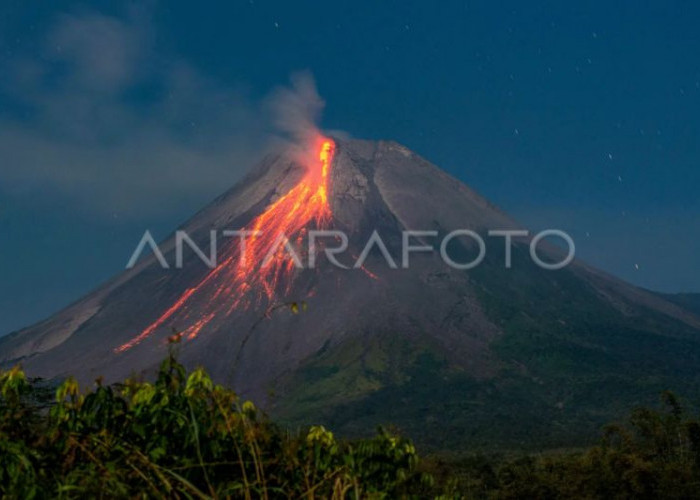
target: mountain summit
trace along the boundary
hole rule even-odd
[[[595,434],[597,426],[670,388],[682,393],[697,386],[700,357],[700,317],[677,303],[625,283],[577,261],[560,270],[547,270],[535,265],[530,254],[530,238],[514,239],[508,268],[503,238],[487,238],[488,230],[523,230],[516,222],[471,189],[396,142],[328,139],[317,144],[313,155],[283,154],[269,156],[238,184],[184,224],[182,230],[208,256],[213,233],[243,229],[262,234],[249,236],[246,258],[242,258],[241,239],[219,237],[217,264],[210,268],[186,245],[179,268],[176,235],[159,246],[170,268],[166,268],[152,255],[48,320],[0,339],[0,362],[4,366],[20,362],[30,375],[53,378],[75,375],[85,383],[103,375],[108,382],[132,375],[149,377],[168,350],[168,338],[179,337],[179,357],[187,366],[204,365],[216,380],[263,404],[269,411],[292,423],[327,423],[350,435],[372,423],[394,423],[427,446],[439,448],[501,444],[505,447],[527,445],[532,435],[545,436],[549,446],[579,444]],[[481,235],[486,243],[482,264],[465,271],[446,265],[439,251],[410,253],[410,266],[401,267],[406,244],[402,231],[413,230],[412,245],[435,246],[454,230],[468,230]],[[292,247],[307,240],[313,231],[340,231],[347,236],[347,247],[336,259],[350,270],[332,264],[327,253],[313,266],[298,266],[281,240],[264,232],[271,227],[283,231]],[[471,261],[480,250],[473,239],[455,237],[446,248],[455,261]],[[343,245],[335,233],[318,245],[321,250]],[[560,249],[541,245],[542,258],[558,259]],[[366,246],[375,234],[383,245]],[[267,262],[249,260],[271,252]],[[298,253],[307,264],[311,249]]]

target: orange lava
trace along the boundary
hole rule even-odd
[[[293,274],[297,264],[292,256],[285,248],[285,238],[299,242],[309,226],[324,227],[330,222],[332,214],[328,198],[329,186],[328,177],[334,154],[335,145],[331,139],[320,138],[316,147],[317,154],[301,181],[283,196],[270,205],[244,229],[251,232],[246,238],[244,253],[240,241],[236,241],[222,261],[197,285],[188,289],[156,320],[130,341],[116,348],[114,352],[123,352],[135,346],[165,325],[188,325],[181,335],[188,340],[195,339],[209,323],[220,315],[228,315],[239,308],[247,308],[251,303],[266,299],[272,302],[276,295],[288,293],[293,281]],[[201,305],[196,313],[190,306],[195,300]]]

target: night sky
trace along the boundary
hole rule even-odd
[[[326,104],[320,126],[361,138],[397,140],[459,178],[531,228],[563,228],[575,237],[579,258],[638,285],[665,292],[700,291],[700,2],[543,2],[526,9],[521,2],[301,2],[252,0],[215,3],[172,1],[146,4],[3,1],[0,14],[0,335],[35,322],[73,301],[123,268],[145,228],[161,238],[233,183],[263,154],[271,133],[270,96],[298,70],[310,71]]]

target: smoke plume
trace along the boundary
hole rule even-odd
[[[314,78],[309,71],[302,71],[291,74],[289,86],[279,87],[273,91],[267,100],[266,105],[275,130],[282,137],[279,137],[280,147],[289,148],[293,150],[306,150],[321,133],[317,125],[325,104],[318,92]]]

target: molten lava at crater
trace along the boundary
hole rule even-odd
[[[332,216],[329,200],[329,176],[335,149],[335,143],[329,138],[319,138],[316,142],[313,157],[307,162],[305,175],[292,189],[271,204],[246,227],[239,232],[242,236],[225,250],[221,260],[198,284],[185,290],[175,302],[137,336],[114,350],[123,353],[138,344],[162,327],[168,325],[187,325],[180,335],[189,340],[196,338],[214,319],[222,315],[227,316],[239,309],[245,309],[264,300],[271,304],[277,296],[289,293],[293,283],[296,264],[293,254],[288,251],[289,240],[300,241],[309,228],[323,229],[329,226]]]

